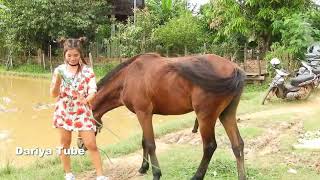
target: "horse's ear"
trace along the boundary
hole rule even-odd
[[[87,38],[85,37],[80,37],[79,40],[81,44],[84,44],[87,40]]]
[[[61,37],[57,39],[57,42],[60,44],[65,44],[63,43],[67,40],[66,39],[65,37]]]

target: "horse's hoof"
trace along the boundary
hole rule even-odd
[[[194,176],[190,179],[193,180],[202,180],[204,179],[198,176]]]
[[[145,162],[143,162],[140,169],[139,168],[139,173],[144,174],[149,170],[149,163]]]
[[[78,138],[77,141],[77,145],[79,149],[84,149],[82,150],[87,151],[86,145],[85,147],[83,140],[81,139],[83,138]]]
[[[142,167],[137,171],[141,174],[145,174],[148,170],[149,169],[143,168]]]
[[[154,175],[153,180],[160,180],[160,176],[155,176]]]
[[[197,131],[198,130],[194,129],[193,128],[192,133],[197,133]]]

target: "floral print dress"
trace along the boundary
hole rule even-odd
[[[93,116],[91,108],[87,105],[82,104],[80,101],[81,96],[86,98],[90,94],[95,93],[97,90],[95,76],[93,70],[89,66],[83,65],[82,70],[78,73],[74,75],[67,71],[67,64],[62,64],[55,69],[54,77],[58,72],[63,75],[62,81],[60,87],[60,93],[57,99],[56,106],[54,113],[53,122],[53,126],[56,128],[63,128],[69,131],[78,131],[91,130],[96,131],[96,122]],[[56,79],[53,77],[53,81]]]

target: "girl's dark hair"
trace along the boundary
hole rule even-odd
[[[59,41],[62,45],[63,43],[63,54],[65,59],[66,52],[69,50],[73,49],[77,50],[80,54],[80,59],[82,63],[88,65],[87,61],[84,58],[81,46],[83,45],[86,40],[86,37],[81,37],[77,39],[73,38],[64,39],[66,38],[60,38]],[[79,62],[77,73],[79,73],[82,67],[81,66]]]

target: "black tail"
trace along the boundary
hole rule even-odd
[[[173,64],[173,68],[182,76],[207,91],[210,92],[221,95],[236,95],[241,94],[242,90],[244,86],[245,74],[243,71],[238,68],[234,68],[233,74],[229,77],[221,77],[215,70],[209,62],[208,60],[202,58],[198,58],[194,61],[190,60],[190,61],[182,63],[177,62]]]

